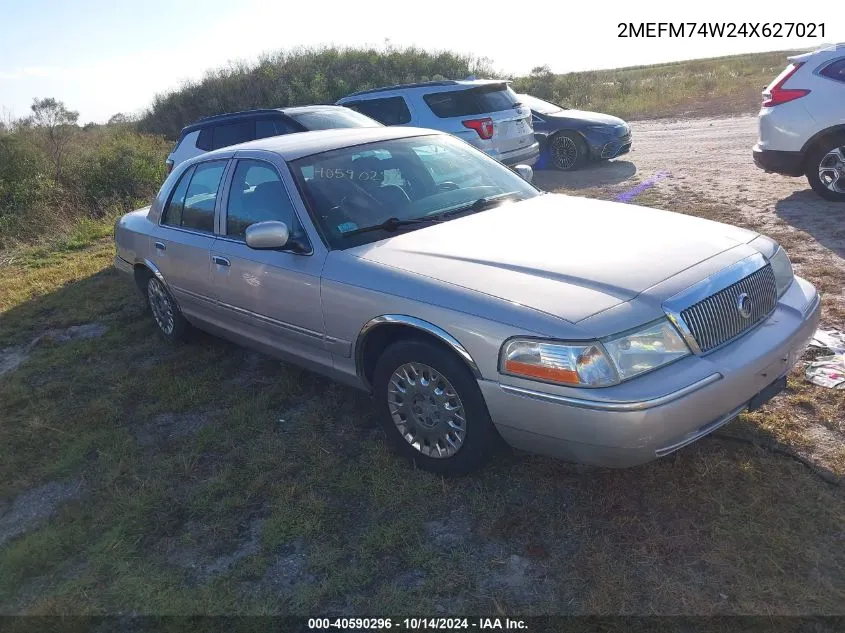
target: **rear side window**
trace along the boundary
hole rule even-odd
[[[837,81],[845,83],[845,57],[830,64],[820,71],[820,75]]]
[[[176,185],[164,213],[162,223],[166,225],[211,233],[214,231],[214,214],[219,187],[227,160],[219,160],[198,164],[188,169]]]
[[[359,112],[385,125],[400,125],[410,122],[411,118],[411,114],[403,97],[398,96],[384,98],[370,99],[343,103],[343,105]]]
[[[249,141],[255,139],[255,125],[254,120],[247,120],[221,125],[217,125],[213,127],[213,137],[212,148],[217,149]]]
[[[194,167],[190,167],[182,176],[173,191],[163,213],[162,224],[178,227],[181,226],[183,212],[187,189],[194,171]]]
[[[515,93],[506,84],[491,84],[468,89],[443,92],[437,92],[424,95],[423,99],[435,115],[441,118],[457,117],[503,111],[514,108],[520,102]]]

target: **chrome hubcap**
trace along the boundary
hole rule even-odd
[[[455,389],[445,377],[429,366],[419,363],[406,363],[393,372],[388,385],[388,406],[393,421],[397,429],[407,442],[423,455],[435,458],[447,458],[453,456],[461,447],[466,437],[466,422],[463,404]]]
[[[148,281],[147,292],[149,302],[154,319],[162,331],[166,334],[171,334],[174,327],[174,316],[173,307],[169,297],[160,281],[153,277]]]
[[[566,136],[558,136],[554,141],[552,147],[552,153],[555,164],[559,167],[565,169],[571,168],[576,162],[578,155],[578,149],[574,141],[570,138]]]
[[[845,193],[845,153],[843,153],[845,146],[841,146],[833,149],[824,156],[820,162],[819,167],[819,178],[826,188],[837,193]]]

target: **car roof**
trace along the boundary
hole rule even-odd
[[[194,122],[182,128],[181,133],[182,135],[205,128],[212,124],[217,124],[222,122],[235,121],[253,118],[263,115],[296,114],[310,112],[323,112],[329,110],[334,110],[343,107],[331,104],[314,105],[296,106],[284,108],[266,109],[257,109],[217,114],[201,118]]]
[[[336,103],[341,103],[350,98],[365,95],[370,95],[393,91],[399,91],[429,89],[433,87],[443,88],[447,91],[451,89],[455,90],[459,89],[492,84],[503,84],[510,83],[510,80],[502,79],[465,79],[463,80],[441,80],[399,84],[386,86],[354,92],[345,96]]]
[[[787,59],[792,62],[800,61],[804,61],[812,57],[819,56],[825,56],[829,54],[833,55],[845,52],[845,42],[843,42],[823,47],[797,55],[788,56]]]
[[[264,138],[235,145],[208,152],[201,155],[202,160],[206,160],[233,156],[237,151],[257,150],[275,153],[286,161],[290,161],[317,153],[379,141],[428,135],[446,135],[433,129],[406,127],[385,127],[339,128],[305,132]]]

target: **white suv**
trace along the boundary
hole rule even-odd
[[[539,145],[534,136],[530,108],[520,102],[519,98],[505,80],[478,80],[473,78],[465,80],[446,80],[397,85],[356,92],[340,99],[337,103],[362,113],[386,125],[406,125],[444,131],[459,137],[508,166],[522,164],[533,166],[539,158]]]
[[[791,63],[770,85],[763,93],[763,102],[759,117],[759,139],[753,150],[754,161],[761,169],[791,176],[806,175],[810,185],[819,195],[829,200],[845,202],[845,43],[787,58]]]

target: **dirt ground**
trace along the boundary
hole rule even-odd
[[[805,178],[793,178],[762,172],[752,161],[751,150],[757,138],[756,116],[722,118],[640,121],[631,125],[634,139],[632,153],[613,161],[596,163],[584,170],[569,173],[537,171],[536,183],[543,188],[581,195],[615,198],[654,178],[655,183],[630,201],[704,216],[700,207],[710,207],[714,219],[752,228],[779,240],[786,247],[799,275],[808,269],[825,269],[827,281],[822,288],[825,298],[823,324],[842,329],[845,300],[845,205],[823,200],[811,190]]]

